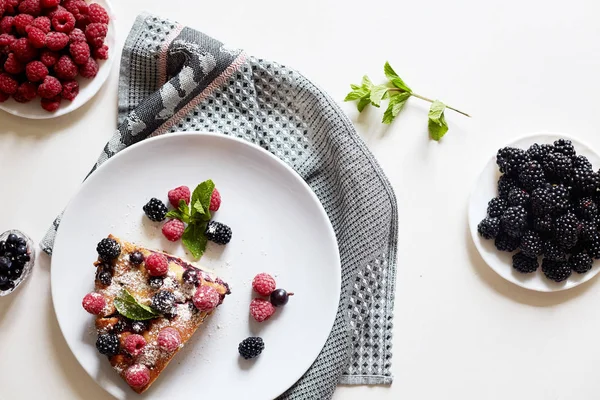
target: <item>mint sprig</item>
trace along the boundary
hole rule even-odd
[[[177,219],[188,224],[184,231],[182,238],[182,242],[194,257],[198,259],[203,255],[208,241],[205,235],[207,224],[211,219],[210,206],[210,202],[215,186],[213,180],[208,180],[199,184],[192,193],[190,204],[191,208],[181,199],[178,209],[169,211],[165,217]]]
[[[367,75],[363,76],[362,81],[360,85],[351,84],[352,91],[346,97],[343,101],[357,101],[357,108],[360,113],[370,104],[379,108],[383,100],[389,99],[387,107],[383,115],[382,120],[383,124],[391,124],[395,118],[403,108],[406,102],[411,96],[432,103],[428,117],[428,125],[430,136],[433,140],[439,141],[448,131],[448,126],[444,114],[445,109],[449,109],[469,117],[471,115],[446,105],[440,101],[431,99],[413,92],[411,88],[401,79],[387,61],[384,66],[384,73],[388,80],[387,84],[374,85]]]
[[[114,303],[115,307],[120,314],[132,320],[140,321],[147,320],[157,317],[159,315],[148,306],[141,304],[125,289],[123,289],[119,296],[114,299]]]

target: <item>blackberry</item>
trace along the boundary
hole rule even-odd
[[[100,334],[96,342],[96,348],[101,354],[109,356],[109,357],[117,355],[119,353],[120,347],[119,337],[115,334],[108,333],[106,334]]]
[[[536,257],[542,254],[542,240],[539,234],[533,231],[529,230],[521,237],[520,246],[521,251],[526,255],[530,257]]]
[[[98,243],[97,247],[97,251],[101,259],[105,261],[110,261],[116,259],[120,255],[121,251],[121,247],[119,243],[115,240],[110,238],[104,238]]]
[[[538,268],[539,264],[538,263],[537,257],[532,257],[528,256],[522,252],[519,252],[513,255],[513,268],[519,272],[524,273],[530,273],[535,272]]]
[[[136,334],[141,334],[147,330],[148,330],[149,326],[147,322],[141,321],[133,321],[131,324],[132,333],[133,332]]]
[[[539,216],[543,216],[549,214],[552,210],[552,202],[550,192],[548,187],[541,187],[532,191],[531,196],[531,210],[533,214]]]
[[[135,265],[139,265],[144,261],[144,257],[142,253],[140,251],[136,251],[134,252],[129,254],[129,259],[131,263]]]
[[[487,217],[480,222],[477,229],[479,234],[485,239],[492,239],[496,237],[500,231],[500,220],[497,218],[491,218]]]
[[[248,337],[241,342],[238,347],[239,354],[245,359],[251,359],[256,357],[261,354],[265,347],[264,343],[262,338],[258,337]]]
[[[544,144],[540,144],[535,143],[528,148],[527,152],[526,152],[530,159],[536,160],[541,163],[545,158],[548,154],[552,153],[554,149],[552,145]]]
[[[515,188],[519,186],[517,181],[507,175],[503,175],[499,178],[498,183],[498,196],[501,198],[506,199],[511,189]]]
[[[504,231],[511,236],[515,237],[519,237],[523,234],[526,229],[528,224],[527,217],[527,212],[523,206],[515,206],[507,208],[507,209],[501,218],[501,225]]]
[[[574,214],[568,213],[557,218],[555,222],[555,238],[558,245],[566,249],[572,248],[577,242],[579,235],[579,222]]]
[[[525,162],[528,161],[528,157],[526,153],[521,149],[510,147],[506,147],[499,150],[497,154],[497,164],[499,167],[500,172],[505,173],[510,176],[516,177],[518,175],[519,171]]]
[[[554,260],[544,259],[542,262],[542,270],[544,274],[547,278],[556,282],[561,282],[569,278],[571,274],[571,269],[567,261],[558,261]]]
[[[519,180],[522,185],[526,190],[530,191],[545,184],[546,182],[545,174],[541,165],[538,161],[532,160],[524,163],[520,170],[519,175]]]
[[[209,221],[206,229],[205,234],[208,240],[212,241],[218,244],[224,245],[230,242],[232,236],[232,232],[231,228],[224,224],[214,221]]]
[[[496,236],[495,241],[495,245],[498,250],[501,251],[513,252],[517,249],[520,243],[519,238],[512,237],[505,233],[501,232]]]
[[[163,202],[156,198],[151,198],[149,202],[145,205],[143,207],[144,212],[150,220],[157,222],[163,221],[168,211],[167,206]]]
[[[556,182],[567,182],[570,178],[573,168],[571,159],[563,154],[559,153],[552,153],[547,156],[542,165],[547,177]]]
[[[507,198],[509,206],[525,206],[529,203],[530,195],[524,190],[520,188],[514,188],[510,190]]]
[[[488,206],[487,211],[488,216],[493,218],[500,217],[504,212],[508,206],[507,201],[508,200],[498,197],[492,199],[488,202]]]
[[[591,257],[587,253],[583,252],[579,252],[571,255],[568,261],[569,266],[575,273],[582,274],[588,272],[592,267],[593,261]]]
[[[584,243],[584,247],[588,254],[588,255],[594,259],[600,259],[600,235],[598,232],[594,232],[589,240]]]
[[[600,183],[600,177],[597,173],[590,169],[584,168],[574,168],[571,178],[571,182],[574,192],[584,195],[590,195],[595,193]]]
[[[553,232],[554,227],[554,223],[553,219],[551,215],[547,214],[536,218],[533,221],[533,226],[534,230],[541,234],[547,235]]]
[[[586,197],[579,199],[575,208],[575,212],[579,218],[589,221],[595,221],[598,216],[598,207],[591,197]]]
[[[580,232],[579,237],[581,242],[588,242],[593,240],[594,236],[597,232],[596,224],[592,221],[584,220],[585,221],[580,221]]]
[[[575,168],[594,169],[590,161],[584,156],[580,155],[578,156],[577,156],[572,159],[574,169]]]
[[[566,260],[567,256],[566,252],[562,248],[558,246],[556,242],[549,240],[542,243],[542,252],[545,259],[556,261],[562,261]]]
[[[576,153],[575,149],[570,140],[563,139],[559,139],[554,142],[554,151],[557,153],[561,153],[570,158],[571,158],[575,157]]]
[[[152,288],[157,289],[159,289],[163,284],[163,277],[158,276],[158,277],[151,276],[150,278],[149,276],[149,284]]]
[[[125,318],[119,318],[118,322],[113,326],[112,333],[118,334],[126,331],[131,328],[128,322]]]
[[[109,286],[111,284],[112,280],[112,270],[109,266],[102,264],[97,269],[96,274],[96,278],[101,284],[105,286]]]
[[[161,314],[168,314],[172,312],[175,305],[176,300],[174,295],[169,291],[165,290],[161,290],[156,293],[152,298],[152,302],[151,306]]]
[[[568,190],[562,183],[557,185],[551,185],[548,190],[549,194],[550,207],[551,211],[555,214],[560,214],[567,211],[569,207],[570,203],[570,195]]]

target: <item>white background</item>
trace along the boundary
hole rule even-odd
[[[567,132],[599,149],[600,32],[598,1],[512,0],[493,2],[475,0],[385,1],[378,2],[305,0],[295,3],[278,0],[262,1],[194,2],[187,0],[130,0],[115,2],[120,44],[137,14],[145,9],[196,28],[256,56],[274,60],[296,68],[341,101],[349,86],[367,72],[375,81],[383,79],[382,66],[386,59],[417,93],[440,99],[475,116],[470,119],[448,112],[450,131],[440,144],[429,140],[426,131],[427,105],[413,98],[392,127],[380,126],[381,110],[369,110],[359,117],[351,104],[343,105],[394,185],[399,205],[399,246],[393,366],[395,381],[391,387],[339,388],[334,399],[588,399],[597,398],[600,325],[600,287],[597,279],[564,293],[548,294],[529,292],[503,280],[487,267],[473,248],[467,229],[466,212],[468,196],[477,174],[497,148],[521,134],[541,130]],[[28,121],[0,113],[0,231],[17,227],[39,241],[55,216],[75,192],[115,128],[118,68],[114,67],[107,85],[90,103],[72,114],[52,121]],[[0,299],[0,397],[7,399],[108,399],[107,395],[89,378],[70,353],[56,323],[50,297],[48,257],[41,256],[30,279],[11,297]]]

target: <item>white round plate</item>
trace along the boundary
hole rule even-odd
[[[232,242],[225,246],[210,244],[199,264],[212,270],[230,284],[232,293],[196,333],[146,393],[145,399],[187,400],[196,398],[247,399],[273,399],[294,384],[314,362],[330,333],[339,303],[341,280],[340,258],[334,232],[322,205],[307,185],[291,168],[263,149],[243,141],[218,134],[181,133],[148,139],[117,154],[90,176],[66,208],[55,243],[51,272],[52,297],[59,325],[72,352],[92,378],[118,399],[130,399],[137,396],[112,369],[107,359],[95,350],[94,318],[82,309],[81,300],[94,286],[96,244],[110,233],[145,247],[163,250],[190,260],[180,242],[170,243],[162,235],[159,223],[152,222],[143,214],[142,207],[153,196],[167,203],[167,191],[184,184],[193,189],[201,181],[212,179],[221,193],[222,205],[213,218],[233,228]],[[248,313],[252,295],[251,280],[259,272],[272,273],[279,286],[295,293],[286,306],[277,310],[272,319],[260,324],[255,322]],[[265,350],[257,359],[245,361],[238,354],[237,345],[248,336],[261,336],[265,343]]]
[[[75,110],[87,103],[100,89],[106,81],[110,73],[111,67],[116,56],[116,34],[113,9],[109,0],[94,0],[93,2],[102,5],[107,11],[111,19],[105,43],[109,46],[109,58],[106,60],[98,60],[99,68],[97,76],[92,79],[86,79],[79,76],[76,78],[80,86],[80,90],[79,94],[72,102],[63,100],[58,110],[54,112],[48,112],[41,107],[39,97],[28,103],[19,103],[10,98],[5,102],[0,104],[0,109],[17,116],[30,119],[49,119],[59,117]]]
[[[597,260],[590,271],[585,274],[578,274],[574,273],[564,282],[556,283],[546,278],[539,267],[534,274],[522,274],[512,268],[512,253],[498,251],[495,247],[493,240],[485,240],[477,233],[477,227],[480,221],[486,216],[488,203],[492,198],[497,196],[497,181],[501,175],[496,164],[496,155],[494,154],[483,170],[476,183],[470,198],[468,214],[471,233],[475,245],[485,262],[502,277],[511,282],[522,287],[536,291],[545,292],[551,292],[569,289],[579,285],[593,278],[600,270],[600,264]],[[586,156],[596,170],[600,165],[600,156],[587,145],[574,138],[567,135],[556,133],[535,133],[516,140],[501,147],[509,146],[526,149],[534,143],[542,144],[544,143],[551,144],[556,140],[562,138],[571,140],[578,154]]]

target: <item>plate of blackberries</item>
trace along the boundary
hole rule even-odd
[[[558,291],[572,288],[593,278],[600,269],[600,190],[600,156],[588,146],[575,139],[560,134],[538,133],[517,140],[499,149],[485,167],[477,182],[470,198],[469,211],[469,224],[475,245],[482,257],[491,268],[504,278],[524,288],[544,292]]]

